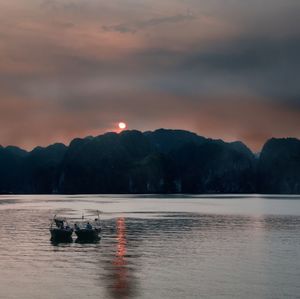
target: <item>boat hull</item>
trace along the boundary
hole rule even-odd
[[[75,233],[78,238],[78,239],[85,240],[90,240],[99,239],[99,234],[101,230],[99,229],[78,229],[80,230],[75,230]]]
[[[70,240],[72,237],[73,230],[71,229],[65,230],[67,229],[52,228],[54,229],[50,229],[51,237],[51,239],[56,240]]]

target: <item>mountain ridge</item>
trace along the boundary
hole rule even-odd
[[[73,139],[68,146],[61,143],[57,143],[44,147],[36,147],[30,151],[26,151],[14,146],[0,147],[0,193],[5,194],[9,193],[28,194],[40,194],[109,193],[259,193],[296,194],[300,193],[300,141],[295,138],[271,138],[265,144],[260,155],[255,155],[242,141],[228,142],[207,138],[185,130],[157,129],[159,130],[142,132],[136,130],[126,131],[119,133],[109,132],[98,136]]]

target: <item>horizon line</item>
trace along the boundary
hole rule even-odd
[[[42,148],[44,149],[54,145],[60,144],[66,146],[64,147],[69,147],[72,142],[77,139],[97,138],[108,134],[114,134],[119,135],[126,132],[138,132],[142,134],[149,133],[153,133],[161,130],[168,131],[178,131],[190,133],[206,139],[208,140],[219,141],[230,144],[231,143],[240,142],[244,145],[254,154],[259,154],[262,150],[265,145],[269,140],[276,139],[293,139],[300,140],[299,138],[291,136],[275,137],[273,136],[265,140],[259,151],[253,151],[248,145],[248,144],[241,140],[227,141],[221,138],[214,138],[201,135],[193,131],[182,129],[160,128],[157,129],[151,130],[146,130],[144,131],[136,129],[130,129],[114,131],[107,131],[102,133],[98,135],[87,135],[83,137],[77,137],[73,138],[67,143],[58,141],[56,142],[50,143],[44,146],[40,145],[35,146],[30,149],[26,149],[20,146],[10,144],[5,146],[4,147],[1,143],[0,145],[0,149],[1,148],[5,149],[11,147],[20,149],[26,152],[30,153],[36,149],[38,148]]]

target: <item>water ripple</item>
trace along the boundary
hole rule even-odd
[[[160,211],[157,199],[143,198],[141,202],[130,202],[130,209],[126,198],[102,197],[97,202],[97,197],[88,197],[87,202],[84,197],[48,197],[43,200],[28,196],[14,199],[7,198],[1,199],[0,220],[0,256],[1,262],[0,297],[9,299],[92,298],[122,299],[139,298],[270,298],[297,298],[300,288],[298,281],[300,265],[300,215],[249,214],[209,213],[199,210],[195,211],[195,198],[184,198],[186,210],[178,211],[178,197],[173,201],[168,199],[168,212],[164,208],[165,200]],[[97,210],[103,208],[102,204],[112,209],[101,214],[103,230],[100,241],[88,243],[79,243],[74,240],[69,243],[51,243],[49,231],[50,218],[55,214],[68,216],[71,222],[80,217],[83,210],[86,215],[95,215]],[[157,210],[143,210],[143,203],[152,207],[155,205]]]

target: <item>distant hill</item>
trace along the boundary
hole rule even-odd
[[[78,138],[73,140],[70,145],[56,144],[44,148],[38,147],[30,152],[25,151],[16,147],[0,147],[0,190],[1,194],[12,193],[32,194],[119,193],[273,193],[300,193],[300,141],[296,139],[272,139],[267,142],[259,156],[253,154],[246,145],[239,141],[230,143],[219,140],[208,139],[187,131],[159,129],[153,132],[125,131],[119,134],[115,133],[108,133],[95,137]]]
[[[286,138],[278,139],[272,138],[265,144],[259,158],[257,175],[258,183],[258,192],[264,193],[283,194],[300,194],[300,140],[293,138]]]

